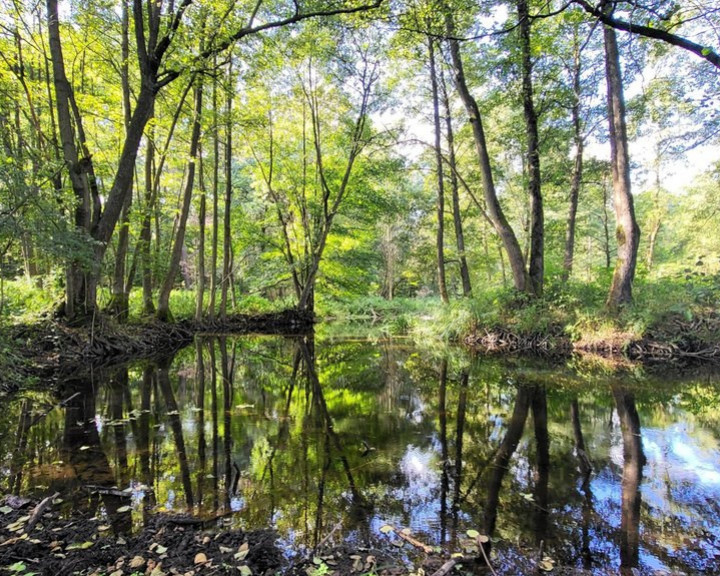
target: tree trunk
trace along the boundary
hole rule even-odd
[[[465,243],[460,206],[456,156],[454,142],[454,132],[452,122],[452,113],[444,75],[441,70],[440,78],[445,111],[446,133],[448,148],[448,161],[450,165],[450,179],[452,194],[453,216],[461,279],[463,290],[463,295],[469,297],[472,291],[468,265],[465,250]]]
[[[55,92],[55,100],[63,159],[66,166],[75,198],[74,217],[75,229],[86,235],[90,230],[91,207],[89,191],[85,181],[76,144],[70,107],[71,87],[66,75],[59,27],[58,0],[47,0],[48,39],[53,72],[53,77]],[[94,298],[89,302],[89,297],[95,294],[87,294],[86,273],[79,259],[72,259],[66,270],[66,290],[65,315],[71,320],[78,314],[89,311],[89,307],[94,307]]]
[[[583,169],[584,140],[582,132],[582,122],[580,114],[581,78],[581,63],[579,42],[576,34],[572,75],[573,87],[572,119],[575,150],[575,159],[572,172],[568,214],[563,265],[562,282],[566,283],[572,274],[574,255],[576,221],[580,190],[582,181]]]
[[[232,131],[233,127],[232,118],[232,97],[233,91],[232,84],[233,74],[231,61],[228,68],[228,84],[226,94],[226,131],[225,154],[225,191],[223,237],[223,265],[221,287],[220,318],[224,320],[227,316],[227,309],[228,289],[230,285],[231,263],[231,216],[232,194]]]
[[[150,316],[156,312],[153,300],[153,278],[151,254],[152,250],[152,213],[154,209],[155,189],[155,184],[153,176],[153,170],[155,149],[154,134],[154,128],[151,126],[146,142],[145,179],[144,210],[139,242],[141,247],[143,308],[143,313]]]
[[[613,185],[613,200],[616,218],[616,237],[618,249],[616,263],[612,282],[607,301],[608,308],[614,310],[632,301],[632,284],[634,279],[640,234],[640,230],[635,218],[631,188],[629,158],[621,70],[616,34],[614,28],[604,27],[604,35],[607,91],[607,99]]]
[[[212,221],[210,276],[208,315],[211,320],[215,317],[217,282],[218,242],[219,217],[218,210],[219,204],[218,200],[219,196],[219,161],[220,149],[218,123],[217,76],[213,76],[213,83],[212,101],[213,115],[213,164],[212,197],[213,212]],[[216,65],[216,58],[213,63]]]
[[[455,29],[452,13],[447,12],[445,16],[446,28],[454,72],[456,86],[468,114],[472,130],[477,155],[482,176],[484,195],[488,213],[508,255],[515,288],[522,292],[532,292],[532,287],[525,268],[525,260],[516,237],[505,216],[497,196],[492,174],[492,170],[479,108],[467,85],[460,51],[459,42],[456,38]]]
[[[449,300],[446,284],[446,280],[444,248],[444,188],[443,165],[441,143],[441,136],[442,132],[439,109],[439,96],[434,47],[435,39],[428,37],[428,52],[433,105],[433,116],[435,135],[435,141],[434,145],[436,160],[437,184],[437,200],[436,204],[437,218],[436,247],[437,258],[438,290],[442,301],[447,304]]]
[[[530,38],[531,23],[527,0],[517,0],[522,58],[522,91],[524,115],[526,125],[528,190],[530,198],[530,240],[529,277],[532,284],[532,292],[536,295],[541,296],[543,290],[544,276],[544,217],[541,188],[540,158],[537,115],[533,99],[532,68]]]
[[[121,321],[125,321],[129,314],[129,291],[126,291],[125,273],[129,242],[129,228],[130,224],[129,217],[132,200],[132,190],[127,193],[120,218],[121,225],[118,237],[118,243],[116,255],[112,288],[112,297],[107,309]],[[122,1],[121,64],[121,82],[125,129],[127,134],[131,118],[131,109],[129,75],[129,17],[127,1]]]
[[[205,230],[206,208],[206,194],[203,169],[202,151],[201,149],[199,160],[199,174],[200,196],[198,216],[199,224],[199,232],[198,245],[196,255],[196,273],[197,277],[196,286],[196,304],[195,317],[196,321],[201,321],[203,314],[203,309],[205,285]]]
[[[186,228],[190,210],[196,169],[201,128],[202,98],[203,85],[201,77],[197,77],[194,92],[194,108],[193,123],[190,146],[190,158],[188,162],[180,216],[171,254],[168,271],[159,295],[156,316],[160,321],[169,321],[172,317],[169,306],[169,300],[179,268],[184,246]]]

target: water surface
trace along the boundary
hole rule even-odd
[[[171,359],[90,373],[66,382],[58,398],[42,392],[27,392],[13,399],[0,416],[0,491],[37,496],[60,491],[67,509],[87,508],[108,519],[116,532],[136,529],[148,514],[164,511],[192,514],[244,529],[275,527],[288,547],[312,547],[340,523],[334,537],[362,545],[389,540],[379,529],[386,524],[410,528],[418,539],[448,551],[460,549],[466,529],[475,529],[492,537],[494,562],[506,566],[517,552],[543,549],[558,564],[601,572],[636,569],[643,573],[720,573],[720,383],[713,375],[661,379],[631,372],[609,373],[573,361],[561,367],[523,360],[471,359],[461,352],[419,349],[404,341],[318,340],[273,337],[203,338]]]

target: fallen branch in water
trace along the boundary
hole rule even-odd
[[[414,538],[408,534],[402,531],[395,530],[396,535],[400,538],[417,548],[421,549],[427,554],[433,553],[433,548],[430,546],[425,544]]]

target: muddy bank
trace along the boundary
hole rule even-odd
[[[446,576],[450,574],[534,574],[550,571],[558,575],[606,574],[606,571],[588,571],[555,565],[555,561],[534,548],[514,547],[502,550],[494,560],[485,536],[476,536],[479,540],[465,539],[470,547],[463,553],[433,548],[414,538],[408,531],[386,526],[380,528],[370,544],[354,545],[343,541],[346,537],[341,524],[331,527],[315,548],[288,548],[271,529],[245,531],[223,527],[227,514],[208,519],[146,511],[139,527],[131,515],[130,506],[117,506],[130,496],[118,490],[106,489],[94,492],[95,511],[71,509],[56,494],[37,502],[11,495],[0,498],[0,572],[19,575],[63,576],[67,575],[152,576],[180,575],[303,576],[418,576]],[[480,556],[478,544],[485,541],[488,552]]]
[[[184,321],[169,323],[150,321],[140,323],[118,324],[104,317],[99,317],[82,326],[73,326],[53,321],[32,325],[13,326],[6,329],[2,339],[11,353],[5,355],[0,373],[0,392],[13,392],[25,381],[32,379],[48,382],[90,367],[94,368],[127,361],[173,354],[193,341],[196,334],[244,334],[255,333],[296,335],[311,331],[314,321],[312,314],[287,310],[276,313],[249,315],[234,315],[222,320]]]
[[[482,354],[530,354],[544,357],[562,359],[570,356],[575,352],[648,364],[663,363],[681,366],[704,363],[720,363],[720,316],[714,315],[689,321],[675,317],[668,319],[662,324],[647,330],[643,337],[620,331],[601,337],[594,335],[583,335],[577,340],[571,339],[560,326],[547,333],[530,333],[516,332],[506,328],[477,328],[462,341],[468,347]]]

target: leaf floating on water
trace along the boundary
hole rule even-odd
[[[393,531],[394,529],[394,527],[390,525],[386,524],[387,525],[383,525],[380,529],[380,532],[384,534],[388,534],[388,533]]]
[[[390,543],[394,546],[401,548],[404,546],[404,542],[401,540],[394,540]]]
[[[486,543],[490,541],[490,538],[486,535],[480,534],[482,535],[478,535],[477,540],[480,543]]]
[[[410,535],[412,533],[410,529],[411,528],[405,528],[401,530],[401,533],[406,535]]]
[[[129,506],[123,506],[117,509],[117,513],[123,513],[127,512],[131,510],[131,507]]]
[[[79,448],[80,451],[85,451],[91,448],[87,445],[84,445]]]
[[[538,566],[541,571],[545,572],[549,572],[553,570],[555,566],[551,563],[544,560]]]
[[[526,500],[530,502],[532,502],[534,501],[534,497],[532,494],[528,493],[522,493],[521,496]]]
[[[470,538],[474,539],[481,535],[480,534],[477,530],[471,529],[470,529],[466,531],[466,535]]]

